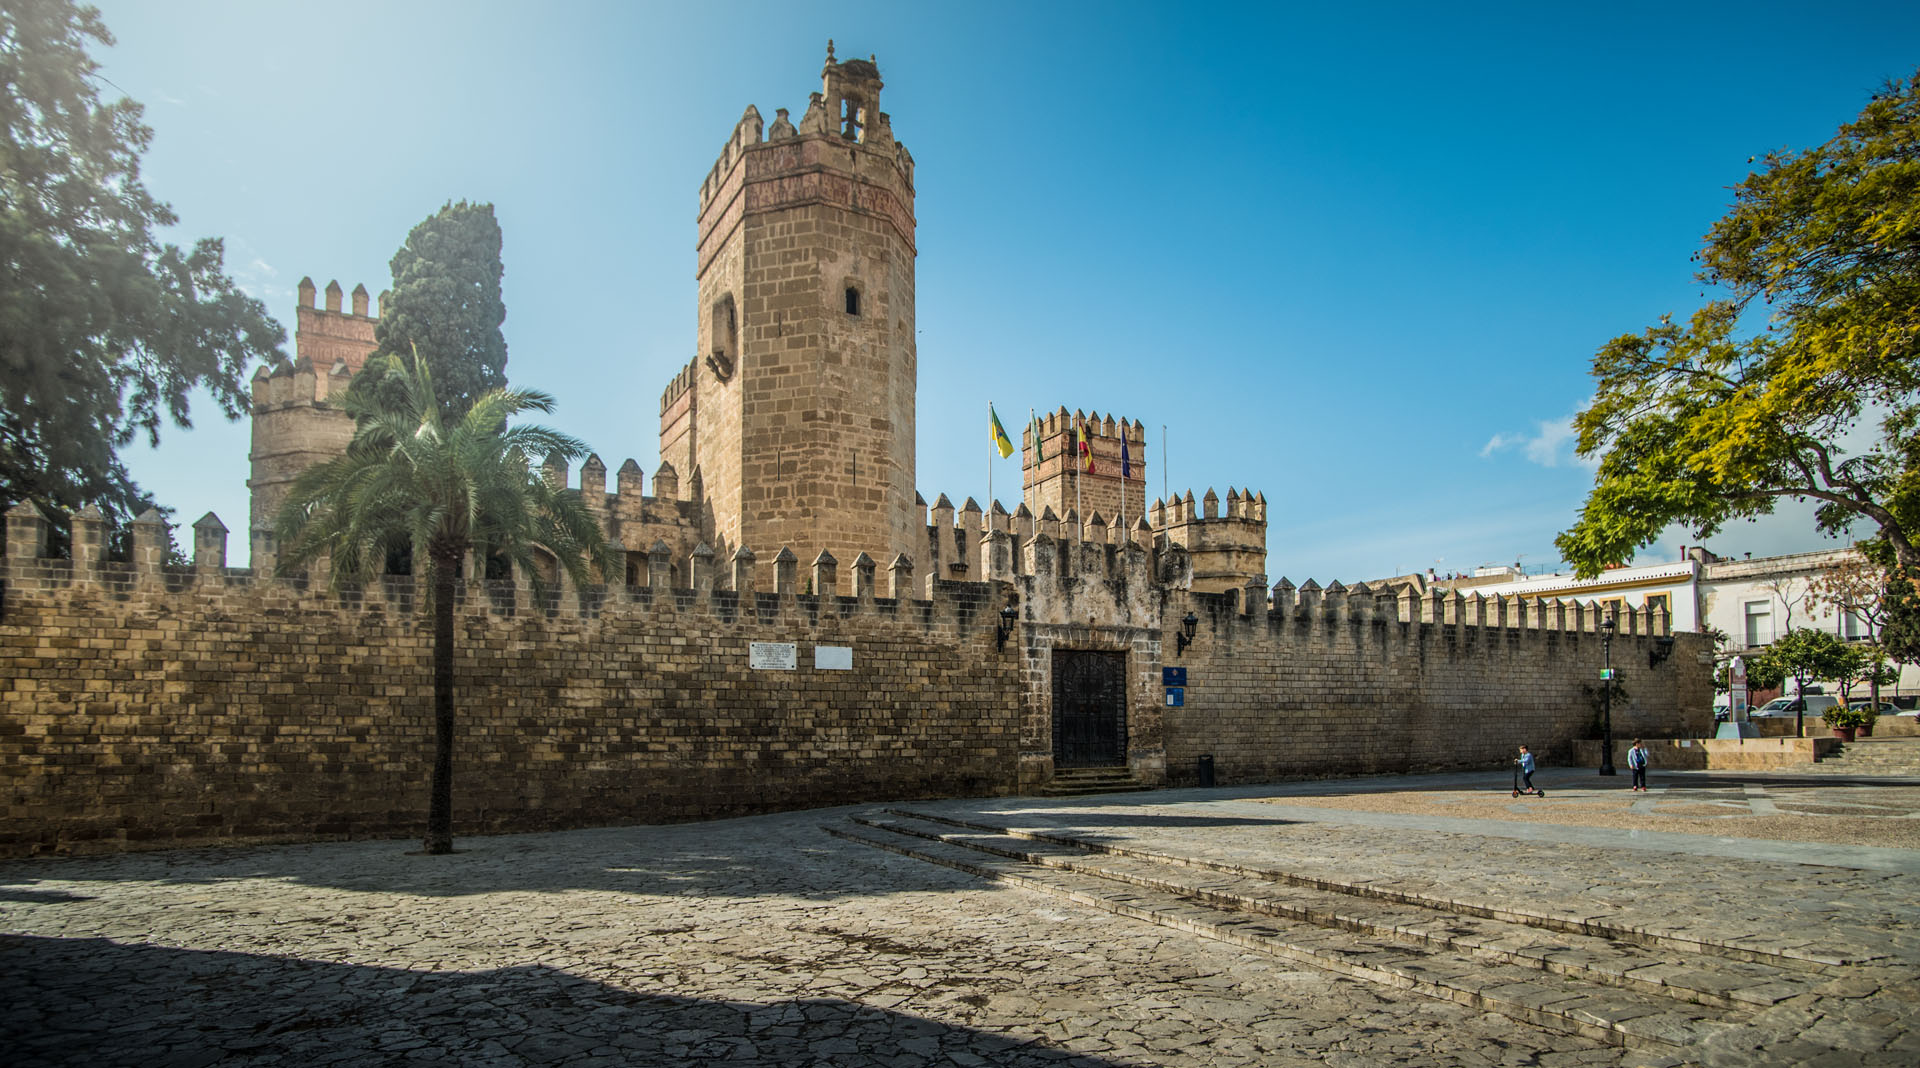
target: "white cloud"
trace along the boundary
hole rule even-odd
[[[1518,448],[1527,460],[1540,466],[1551,468],[1561,466],[1563,462],[1592,466],[1574,454],[1572,446],[1576,438],[1572,425],[1574,416],[1571,414],[1558,420],[1539,420],[1531,434],[1502,432],[1494,434],[1480,452],[1481,458],[1489,458],[1496,453]]]

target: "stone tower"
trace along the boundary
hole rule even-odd
[[[1036,418],[1040,440],[1035,441],[1035,425],[1031,422],[1022,436],[1023,502],[1037,517],[1049,508],[1061,519],[1076,509],[1085,523],[1097,512],[1110,524],[1123,516],[1131,524],[1146,515],[1147,450],[1144,427],[1138,422],[1068,411],[1063,407]],[[1094,461],[1094,471],[1087,472],[1077,450],[1077,433],[1084,428]]]
[[[821,85],[796,128],[783,108],[765,131],[758,110],[748,107],[700,190],[697,240],[698,346],[696,357],[668,384],[661,401],[661,457],[684,479],[695,478],[717,548],[770,554],[788,546],[806,562],[824,549],[845,560],[863,551],[880,560],[911,551],[925,518],[915,514],[915,237],[913,163],[880,108],[881,77],[873,60],[837,61],[830,41]]]
[[[307,277],[298,284],[294,363],[260,368],[252,379],[250,474],[250,565],[258,570],[272,566],[274,520],[292,481],[308,467],[343,454],[353,432],[352,420],[328,401],[342,392],[375,348],[376,316],[369,313],[369,296],[364,286],[354,287],[350,312],[342,309],[343,294],[338,282],[331,282],[325,292],[325,308],[317,306],[315,284]]]

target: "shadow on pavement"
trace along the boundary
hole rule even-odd
[[[820,825],[844,821],[847,810],[812,811],[707,823],[620,827],[456,839],[453,855],[425,856],[417,841],[370,840],[243,847],[212,847],[67,858],[38,858],[0,862],[0,899],[43,905],[88,898],[72,889],[36,883],[218,885],[247,880],[264,880],[377,894],[391,893],[448,898],[491,893],[593,891],[673,898],[718,895],[745,897],[778,896],[824,901],[925,890],[947,891],[980,887],[973,877],[839,841],[822,832]]]
[[[235,953],[120,945],[106,940],[0,937],[0,982],[9,993],[0,1009],[0,1045],[12,1066],[132,1066],[315,1062],[346,1064],[564,1064],[594,1058],[625,1065],[891,1066],[982,1063],[1019,1068],[1068,1065],[1103,1068],[1113,1062],[838,999],[800,999],[761,1004],[642,994],[539,965],[474,972],[421,972]]]

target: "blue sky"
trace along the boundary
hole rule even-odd
[[[1920,6],[1905,3],[1509,5],[786,4],[113,2],[99,4],[119,44],[98,54],[113,85],[144,104],[155,135],[144,178],[182,217],[174,239],[224,236],[230,271],[290,329],[297,281],[388,287],[387,262],[410,228],[450,199],[492,201],[504,226],[509,377],[558,397],[553,423],[585,439],[609,465],[657,466],[658,393],[695,345],[693,236],[697,188],[745,106],[803,112],[831,36],[841,57],[875,55],[886,83],[882,104],[917,161],[920,490],[986,499],[988,400],[1010,425],[1031,407],[1113,412],[1149,427],[1149,493],[1254,488],[1268,497],[1270,577],[1352,581],[1428,567],[1549,566],[1592,481],[1566,441],[1566,420],[1591,394],[1591,354],[1608,339],[1699,303],[1688,258],[1757,154],[1823,142],[1882,82],[1920,67]],[[129,456],[135,475],[186,523],[212,509],[235,531],[230,552],[245,557],[247,427],[200,405],[195,427]],[[1804,509],[1707,540],[1724,554],[1791,552],[1823,545]],[[1018,493],[1018,454],[994,469],[995,491],[1010,508]],[[1671,559],[1688,536],[1678,531],[1642,559]]]

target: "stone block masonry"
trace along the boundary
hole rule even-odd
[[[1602,659],[1597,612],[1583,605],[1457,597],[1421,599],[1407,593],[1309,584],[1297,590],[1283,578],[1271,595],[1196,594],[1196,637],[1184,655],[1168,661],[1189,668],[1184,706],[1165,709],[1168,777],[1174,784],[1194,784],[1200,756],[1213,756],[1218,783],[1255,782],[1322,775],[1415,772],[1497,766],[1510,761],[1521,743],[1555,764],[1575,761],[1574,739],[1598,735],[1598,717],[1585,686],[1597,686]],[[1645,667],[1651,635],[1665,633],[1665,621],[1657,611],[1651,617],[1635,614],[1612,644],[1631,698],[1616,704],[1612,717],[1619,761],[1631,737],[1696,738],[1711,732],[1711,681],[1699,659],[1710,648],[1703,634],[1673,634],[1674,652],[1655,666]]]
[[[830,804],[1034,791],[1055,774],[1054,651],[1097,651],[1121,667],[1118,759],[1140,783],[1191,783],[1198,756],[1213,755],[1219,783],[1502,764],[1521,740],[1555,760],[1592,727],[1581,685],[1598,665],[1596,615],[1578,605],[1279,584],[1213,594],[1188,590],[1193,568],[1181,545],[1061,538],[1055,526],[1016,535],[993,525],[964,544],[979,580],[916,582],[910,561],[894,560],[885,598],[864,552],[845,568],[822,553],[805,579],[790,549],[760,563],[742,549],[719,574],[710,553],[690,557],[683,589],[659,545],[619,584],[557,591],[540,604],[511,581],[466,585],[458,609],[456,834],[711,818]],[[156,550],[113,564],[94,552],[99,516],[76,516],[75,560],[45,559],[45,522],[26,506],[9,512],[0,615],[0,751],[7,784],[0,853],[106,849],[252,839],[415,835],[421,829],[430,752],[430,634],[413,579],[396,577],[341,593],[225,567],[225,528],[211,515],[196,525],[194,566],[167,568]],[[1627,680],[1632,697],[1614,711],[1618,736],[1697,737],[1711,728],[1703,636],[1676,635],[1673,655]],[[1613,662],[1643,662],[1665,615],[1628,612]],[[753,642],[792,644],[792,670],[751,667]],[[1189,668],[1184,707],[1164,706],[1162,664]],[[852,650],[850,671],[816,664],[820,648]],[[1191,612],[1197,633],[1184,651],[1171,637]]]
[[[1595,614],[1579,605],[1280,584],[1216,594],[1190,591],[1191,561],[1181,545],[1064,539],[1050,528],[1019,536],[993,526],[966,544],[980,580],[915,582],[910,562],[895,560],[886,599],[864,552],[851,563],[845,597],[832,555],[815,558],[805,594],[794,555],[785,549],[756,571],[753,553],[736,553],[728,582],[708,556],[688,560],[692,588],[677,588],[661,546],[623,584],[554,593],[542,605],[511,582],[466,585],[459,608],[456,832],[462,834],[696,819],[850,802],[1011,793],[1043,787],[1054,774],[1053,650],[1100,650],[1124,665],[1121,761],[1141,783],[1192,782],[1197,757],[1212,754],[1220,783],[1501,764],[1521,740],[1555,759],[1590,730],[1593,713],[1580,688],[1598,662]],[[0,629],[0,759],[9,783],[0,852],[110,849],[201,841],[418,834],[430,753],[430,634],[411,578],[338,593],[225,568],[225,529],[211,516],[196,525],[194,566],[169,569],[150,551],[131,564],[45,558],[45,524],[30,507],[9,512]],[[1628,680],[1632,697],[1614,711],[1618,736],[1697,737],[1711,726],[1701,636],[1676,635],[1673,655]],[[1616,665],[1641,660],[1666,619],[1630,611],[1614,648]],[[793,670],[750,667],[752,642],[792,643]],[[1162,662],[1189,668],[1185,706],[1163,707]],[[820,647],[851,649],[851,671],[815,666]],[[1190,648],[1170,641],[1189,612],[1198,625]],[[98,516],[76,516],[76,546],[87,547]],[[1017,610],[1001,641],[1005,606]]]
[[[535,607],[526,588],[497,583],[465,587],[459,612],[455,828],[461,834],[709,818],[863,800],[1010,793],[1016,780],[1019,712],[1003,698],[1018,688],[1016,662],[968,620],[978,612],[962,590],[935,602],[725,591],[703,594],[638,586],[570,593]],[[412,835],[422,828],[432,748],[429,624],[408,578],[335,595],[234,570],[138,570],[111,564],[82,575],[68,561],[9,559],[0,645],[0,759],[8,784],[0,852],[89,851],[219,840]],[[794,670],[749,668],[750,642],[793,642]],[[817,648],[851,647],[852,670],[817,670]]]

